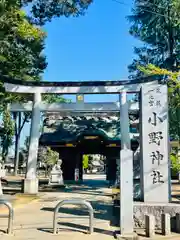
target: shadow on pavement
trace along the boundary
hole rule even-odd
[[[89,233],[88,232],[88,228],[87,227],[87,231],[80,229],[71,228],[67,228],[67,225],[66,228],[59,227],[58,230],[58,232],[79,232],[85,234]],[[52,233],[53,235],[53,229],[51,228],[37,228],[38,231],[46,232],[47,233]],[[83,228],[85,226],[81,226],[81,224],[79,228]],[[64,225],[63,223],[60,225]]]
[[[89,228],[80,224],[77,224],[68,222],[66,223],[67,222],[63,222],[58,225],[66,227],[66,228],[58,227],[60,233],[62,231],[65,232],[69,232],[71,231],[76,232],[80,232],[86,234],[88,234],[89,230]],[[114,236],[114,232],[109,230],[105,230],[100,228],[94,227],[94,232],[97,233],[98,233],[111,236],[113,237]],[[52,233],[53,229],[47,228],[38,228],[37,230],[41,231],[46,232]],[[68,227],[68,230],[67,228]]]
[[[94,210],[94,217],[95,219],[99,219],[104,220],[111,221],[112,216],[112,212],[113,208],[111,203],[107,203],[102,201],[90,201]],[[67,207],[69,208],[63,207],[62,206],[59,210],[59,213],[66,214],[74,215],[79,216],[87,216],[89,215],[88,210],[84,208],[84,209],[80,207],[73,208]],[[53,212],[54,210],[54,208],[49,207],[45,207],[40,210],[45,211],[49,211]]]

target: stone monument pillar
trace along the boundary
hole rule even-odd
[[[33,194],[37,194],[38,192],[38,179],[36,175],[37,162],[37,158],[39,141],[40,121],[41,115],[40,106],[39,106],[41,102],[41,94],[40,92],[36,92],[35,94],[34,92],[34,99],[32,113],[31,127],[30,134],[30,139],[28,155],[27,168],[26,179],[25,177],[24,184],[24,193]]]
[[[141,123],[141,187],[143,195],[144,202],[151,202],[168,203],[170,199],[170,184],[171,176],[170,178],[169,147],[168,120],[168,102],[167,85],[159,84],[154,84],[150,86],[143,85],[141,91],[141,120],[140,118]]]

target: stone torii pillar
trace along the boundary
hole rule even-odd
[[[121,140],[120,162],[120,219],[120,233],[123,237],[128,236],[132,236],[133,234],[133,228],[134,224],[133,217],[133,151],[131,150],[131,146],[129,128],[129,114],[128,112],[129,108],[127,98],[127,93],[123,91],[120,95],[120,118]]]
[[[6,92],[23,94],[25,93],[30,94],[34,94],[34,99],[31,129],[31,137],[29,149],[28,166],[24,187],[24,192],[33,194],[38,192],[38,181],[36,175],[37,156],[39,136],[40,119],[41,111],[73,111],[77,112],[79,111],[84,112],[88,111],[93,112],[106,112],[119,111],[119,106],[115,103],[100,104],[96,104],[93,106],[89,103],[84,106],[83,108],[73,103],[65,105],[52,104],[48,105],[41,103],[40,105],[41,97],[40,93],[49,94],[101,94],[118,94],[122,93],[121,98],[121,115],[122,145],[122,149],[120,154],[121,160],[121,233],[132,233],[132,200],[133,196],[132,185],[132,153],[130,149],[129,136],[129,128],[128,109],[126,96],[126,92],[130,93],[130,92],[134,93],[139,92],[144,84],[152,85],[156,82],[152,78],[123,81],[102,81],[80,82],[50,82],[52,83],[44,82],[35,83],[30,81],[25,82],[17,79],[13,79],[3,76],[1,76]],[[32,107],[23,107],[21,111],[31,111]]]
[[[27,168],[26,177],[24,181],[24,193],[33,194],[37,194],[38,192],[38,179],[36,174],[37,162],[38,151],[39,139],[40,127],[41,111],[40,107],[41,99],[41,93],[39,92],[35,92],[34,95],[33,105],[32,112],[31,126],[30,133],[30,140],[28,153]]]
[[[36,168],[37,162],[38,144],[40,124],[40,116],[41,116],[40,112],[68,112],[73,114],[79,112],[96,112],[100,113],[109,112],[115,112],[119,113],[119,109],[120,107],[119,103],[113,103],[109,102],[101,103],[96,102],[94,103],[64,103],[46,104],[41,102],[41,97],[40,88],[36,89],[32,89],[30,93],[34,95],[34,100],[33,104],[29,103],[24,103],[20,104],[16,103],[10,105],[9,108],[11,112],[32,112],[31,130],[30,141],[28,161],[27,168],[27,172],[24,187],[24,192],[30,194],[34,194],[38,192],[38,180],[36,177]],[[128,107],[132,110],[137,110],[137,104],[133,104]],[[20,88],[20,93],[26,91]],[[14,88],[10,91],[13,92]]]

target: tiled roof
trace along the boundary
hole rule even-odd
[[[40,144],[45,144],[66,142],[75,141],[82,135],[99,135],[107,140],[116,140],[120,139],[120,116],[117,114],[108,115],[110,114],[99,114],[97,115],[87,114],[83,116],[70,116],[72,115],[65,116],[52,114],[47,116],[44,121],[44,129],[43,133],[40,138]],[[139,135],[137,128],[139,121],[137,116],[130,116],[130,125],[131,123],[130,133],[131,139],[138,139]]]

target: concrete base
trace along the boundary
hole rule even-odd
[[[147,203],[135,202],[134,205],[134,221],[135,227],[145,228],[145,215],[153,215],[155,218],[155,229],[157,230],[161,230],[162,224],[162,214],[166,214],[166,213],[170,215],[171,227],[172,232],[176,231],[176,213],[180,213],[180,206],[179,204],[171,203]]]
[[[38,188],[39,184],[38,184],[39,182],[37,178],[33,179],[24,179],[24,189],[23,189],[25,194],[38,194]]]
[[[116,233],[115,238],[119,240],[124,240],[122,239],[127,240],[138,240],[138,235],[136,233],[132,233],[132,234],[123,235],[119,234],[117,234]]]
[[[174,232],[176,232],[176,213],[180,213],[180,204],[172,203],[148,203],[138,202],[134,202],[134,227],[138,229],[139,228],[145,229],[145,215],[153,215],[155,218],[155,229],[157,230],[161,230],[162,216],[163,212],[164,214],[166,213],[170,214],[171,222],[171,230]],[[119,215],[120,209],[119,211],[119,206],[115,206],[113,210],[114,220],[113,225],[119,226]]]

